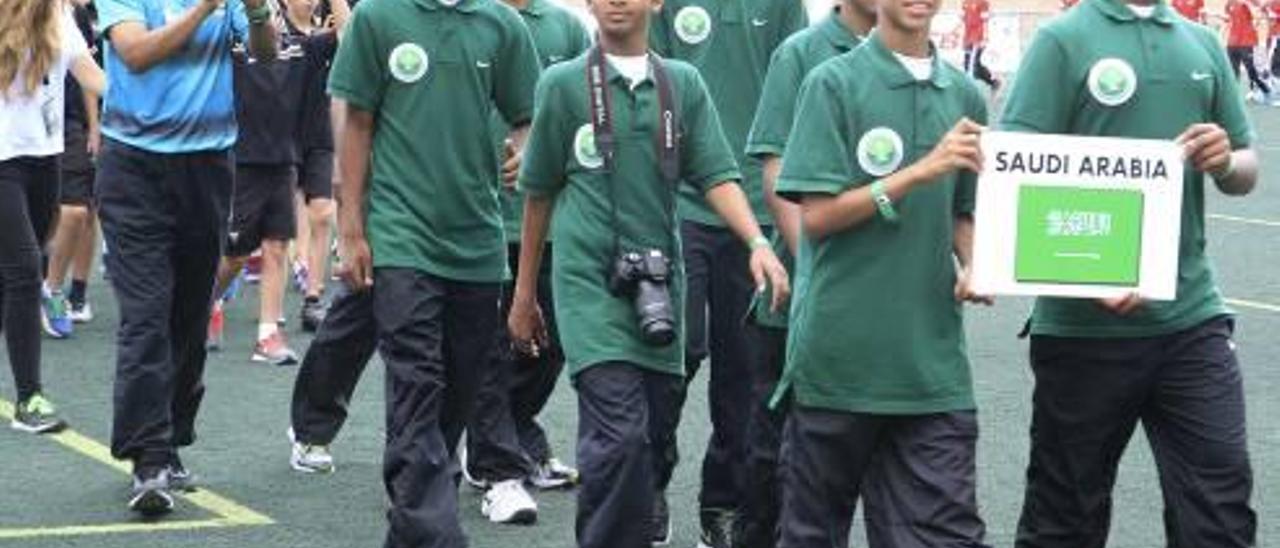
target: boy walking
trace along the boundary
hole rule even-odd
[[[756,116],[747,141],[747,153],[761,161],[765,199],[775,222],[774,249],[790,272],[794,272],[794,258],[801,232],[800,207],[779,197],[775,191],[783,154],[794,123],[796,105],[804,78],[822,62],[850,51],[862,42],[876,23],[878,0],[842,0],[823,21],[793,35],[775,50],[765,82]],[[785,364],[789,317],[785,310],[774,313],[769,310],[767,296],[761,295],[755,301],[746,328],[755,345],[753,353],[757,360],[751,367],[752,389],[746,468],[748,482],[732,539],[736,548],[774,548],[778,539],[778,516],[781,504],[781,490],[777,476],[782,431],[786,413],[785,406],[771,408],[770,401]]]
[[[987,105],[972,81],[960,70],[942,61],[928,37],[938,1],[880,0],[877,30],[858,49],[821,64],[806,79],[778,185],[779,195],[802,205],[802,230],[797,261],[797,294],[780,394],[792,398],[783,447],[783,500],[780,548],[832,547],[846,540],[856,501],[862,500],[871,547],[983,546],[984,525],[977,511],[975,458],[978,427],[961,316],[962,301],[982,301],[969,290],[975,180],[982,163],[979,141]]]
[[[338,167],[343,170],[339,222],[348,285],[359,291],[373,290],[372,314],[376,321],[378,345],[387,369],[387,443],[384,458],[384,478],[390,503],[387,548],[453,548],[467,545],[458,518],[455,449],[470,417],[479,380],[477,365],[487,359],[498,322],[499,296],[507,265],[497,191],[498,171],[488,124],[494,107],[513,128],[518,148],[532,109],[539,64],[531,37],[516,11],[494,0],[379,0],[358,5],[331,71],[330,92],[347,105]]]
[[[553,282],[561,340],[579,398],[578,463],[582,470],[576,527],[579,548],[648,548],[655,533],[647,517],[657,496],[655,474],[663,473],[655,438],[670,432],[675,419],[661,397],[684,382],[683,308],[686,292],[675,204],[680,183],[697,189],[738,238],[738,245],[750,250],[749,271],[758,287],[774,287],[776,309],[789,293],[786,274],[755,221],[744,193],[733,181],[739,176],[707,89],[692,65],[661,59],[648,48],[649,13],[662,5],[656,0],[594,0],[588,5],[600,25],[599,46],[573,61],[551,68],[539,85],[538,106],[520,180],[526,199],[521,262],[510,320],[511,336],[524,353],[538,356],[547,346],[547,331],[537,298],[537,277],[543,258],[544,243],[555,210]]]
[[[1177,299],[1169,302],[1146,302],[1136,297],[1100,301],[1054,298],[1038,298],[1030,324],[1030,362],[1035,378],[1030,461],[1017,547],[1104,547],[1109,530],[1112,491],[1119,463],[1138,423],[1143,425],[1157,463],[1164,500],[1167,545],[1221,548],[1255,546],[1257,520],[1250,503],[1253,480],[1248,450],[1241,374],[1232,337],[1235,322],[1223,300],[1205,250],[1205,192],[1210,180],[1225,195],[1249,194],[1258,181],[1257,155],[1250,149],[1255,137],[1245,112],[1233,68],[1213,32],[1177,16],[1165,1],[1086,0],[1077,11],[1042,28],[1024,58],[1019,80],[1010,93],[1001,124],[1014,131],[1177,141],[1184,147],[1188,165],[1184,178]],[[1152,48],[1163,54],[1149,57]]]

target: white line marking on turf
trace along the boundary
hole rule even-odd
[[[1248,224],[1280,228],[1280,221],[1274,221],[1262,219],[1243,217],[1221,214],[1208,214],[1208,217],[1212,219]]]
[[[206,489],[202,488],[198,492],[178,495],[201,509],[217,515],[217,519],[156,522],[152,523],[117,523],[98,525],[83,525],[24,528],[0,528],[0,539],[138,532],[153,532],[228,527],[268,525],[275,523],[271,518]],[[127,475],[131,474],[129,464],[114,459],[105,445],[68,428],[60,433],[42,436],[77,453],[114,469]],[[12,403],[0,398],[0,419],[7,422],[13,420],[15,409]]]
[[[1226,298],[1225,301],[1228,305],[1236,307],[1243,308],[1265,311],[1269,312],[1280,313],[1280,305],[1266,303],[1241,299]]]

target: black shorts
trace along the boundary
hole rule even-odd
[[[62,178],[60,204],[67,205],[88,206],[92,203],[94,196],[95,165],[87,149],[87,137],[84,131],[71,130],[66,132],[64,142],[65,150],[60,159]]]
[[[294,199],[292,189],[296,174],[293,166],[275,166],[237,165],[232,210],[230,218],[229,233],[226,255],[230,257],[243,257],[252,254],[261,244],[263,240],[289,240],[294,238],[296,232]]]
[[[298,185],[307,203],[314,199],[333,199],[334,151],[320,148],[313,148],[304,151],[301,162],[298,168]]]

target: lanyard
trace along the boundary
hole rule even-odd
[[[618,218],[618,202],[614,187],[616,183],[615,172],[615,154],[617,143],[614,131],[612,112],[612,97],[606,81],[606,60],[601,47],[596,45],[589,54],[587,68],[591,122],[597,150],[601,156],[609,182],[614,231],[614,252],[620,252],[619,233],[622,227]],[[674,227],[670,219],[674,214],[674,197],[680,177],[680,145],[679,122],[673,88],[665,68],[657,56],[650,52],[649,63],[658,93],[659,129],[655,135],[655,146],[659,159],[659,168],[664,184],[670,186],[666,193],[669,197],[669,210],[666,214],[670,234],[674,233]]]

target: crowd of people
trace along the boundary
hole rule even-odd
[[[581,548],[639,548],[671,542],[668,488],[679,459],[676,440],[691,380],[706,368],[712,434],[701,462],[700,547],[846,547],[855,510],[861,503],[872,547],[987,546],[976,494],[978,419],[962,320],[963,305],[993,302],[970,287],[976,184],[985,160],[980,139],[990,125],[1009,131],[1176,141],[1187,156],[1175,301],[1039,298],[1026,328],[1034,377],[1031,452],[1017,547],[1105,546],[1118,462],[1141,423],[1158,463],[1170,546],[1253,547],[1257,529],[1234,326],[1205,251],[1204,193],[1249,194],[1260,176],[1238,70],[1244,66],[1258,101],[1269,101],[1271,85],[1253,66],[1252,0],[1229,0],[1227,48],[1192,0],[1084,0],[1040,29],[1007,87],[982,64],[990,0],[963,0],[965,66],[950,66],[929,41],[940,0],[841,0],[812,25],[798,0],[588,0],[596,32],[552,0],[362,0],[138,0],[0,0],[0,317],[18,394],[13,427],[40,434],[66,427],[40,381],[41,330],[62,339],[93,316],[86,297],[100,222],[106,268],[119,310],[111,453],[134,467],[128,507],[152,518],[172,511],[176,493],[200,488],[179,454],[194,442],[207,352],[222,347],[223,304],[252,257],[261,264],[255,362],[299,364],[289,420],[290,465],[301,473],[333,473],[331,450],[363,370],[377,352],[386,368],[384,474],[388,548],[458,548],[468,544],[457,514],[461,480],[485,491],[480,512],[498,525],[536,522],[538,490],[577,488],[576,539]],[[578,397],[577,470],[556,459],[538,417],[565,371]],[[301,357],[282,334],[284,296],[291,278],[305,294],[300,320],[317,334]],[[325,292],[334,219],[342,285]],[[998,121],[988,116],[988,97],[1004,86],[1005,107]]]

